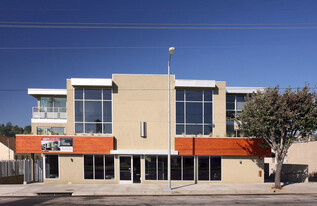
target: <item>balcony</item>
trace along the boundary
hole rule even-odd
[[[56,122],[57,123],[66,123],[67,116],[66,107],[43,107],[37,108],[39,107],[33,107],[32,110],[32,123],[41,123],[48,122],[48,121],[52,123]]]

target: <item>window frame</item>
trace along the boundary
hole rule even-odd
[[[43,164],[44,172],[43,177],[44,179],[53,180],[60,180],[61,173],[60,172],[60,155],[58,154],[43,154]],[[57,156],[58,162],[58,177],[54,178],[47,178],[46,175],[46,156],[55,156],[53,155]]]
[[[208,182],[222,182],[223,178],[223,157],[221,156],[216,156],[210,155],[212,156],[206,155],[201,155],[197,156],[197,181]],[[208,180],[200,180],[199,177],[199,157],[208,157],[208,176],[209,176]],[[211,158],[220,158],[220,180],[211,180]]]
[[[171,176],[171,181],[195,181],[195,161],[196,163],[195,156],[193,155],[174,155],[171,157],[180,157],[181,159],[181,176],[180,180],[173,180]],[[191,180],[184,180],[184,157],[192,157],[193,159],[193,179]],[[159,158],[157,157],[167,157],[166,155],[145,155],[144,157],[144,161],[146,161],[146,156],[147,158],[148,156],[152,157],[154,156],[156,159],[156,179],[146,179],[146,162],[144,164],[145,170],[145,176],[144,181],[166,181],[168,180],[168,176],[166,180],[159,180],[159,171],[158,164],[159,166],[158,160]],[[171,168],[172,170],[172,165]]]
[[[235,128],[237,125],[237,123],[233,121],[228,120],[227,112],[234,112],[234,116],[236,116],[240,111],[241,113],[243,109],[239,110],[237,108],[237,99],[238,97],[242,97],[246,100],[244,101],[247,102],[246,97],[247,99],[247,95],[241,94],[227,94],[226,97],[226,106],[227,104],[227,97],[229,96],[233,96],[235,100],[234,103],[234,109],[227,109],[227,106],[226,109],[226,135],[227,137],[231,137],[233,136],[228,136],[228,130],[227,128],[230,122],[233,122],[233,127],[234,127],[233,131],[234,135],[233,138],[237,137],[241,137],[237,134],[242,131],[239,129],[235,129]]]
[[[114,181],[116,178],[116,169],[115,156],[113,155],[94,154],[93,154],[84,154],[82,155],[83,163],[83,180],[86,181]],[[96,179],[95,176],[95,157],[96,155],[101,156],[103,156],[103,168],[104,178],[102,179]],[[85,155],[91,155],[93,158],[93,170],[92,168],[93,174],[93,178],[91,179],[86,179],[85,176]],[[106,179],[106,156],[114,158],[113,159],[113,178],[109,179]]]
[[[175,110],[175,132],[174,132],[176,137],[190,136],[213,137],[214,135],[214,90],[204,88],[202,89],[176,89],[174,90],[175,102],[175,106],[174,104]],[[186,103],[201,103],[202,107],[202,123],[187,123],[186,120]],[[202,100],[196,101],[187,101],[186,98],[186,91],[202,91]],[[183,123],[177,123],[177,103],[183,103],[184,113],[184,119]],[[200,134],[187,134],[186,128],[187,126],[185,125],[194,126],[201,126],[202,128],[202,133]],[[205,104],[211,104],[211,123],[205,123]],[[211,93],[211,101],[205,101],[205,91],[210,91]],[[177,100],[177,91],[183,91],[184,96],[183,100]],[[184,132],[181,134],[177,134],[177,126],[179,125],[184,127]],[[212,129],[211,134],[205,134],[205,127],[210,125]]]
[[[97,124],[96,122],[86,122],[85,113],[85,102],[101,102],[101,122],[99,123],[98,124],[101,124],[101,132],[100,134],[107,134],[112,135],[113,133],[113,88],[90,88],[74,87],[73,90],[73,100],[74,104],[73,108],[74,124],[73,122],[74,128],[74,130],[76,134],[88,134],[91,132],[86,132],[86,124]],[[96,89],[101,90],[101,98],[100,100],[94,99],[85,99],[85,92],[86,88],[87,90],[92,89]],[[110,102],[111,108],[111,122],[105,122],[104,119],[104,102]],[[82,121],[76,121],[76,102],[82,102]],[[104,99],[104,90],[110,90],[111,99]],[[76,99],[76,89],[78,89],[82,90],[82,99]],[[111,125],[111,133],[105,133],[104,129],[106,124],[107,125]],[[76,124],[81,124],[82,128],[82,132],[76,132]],[[94,134],[98,134],[100,133],[98,132],[96,133],[92,133]]]

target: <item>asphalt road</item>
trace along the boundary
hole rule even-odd
[[[313,205],[317,205],[317,194],[302,194],[300,195],[218,195],[196,196],[117,196],[113,197],[105,196],[73,197],[51,197],[47,196],[27,197],[0,197],[0,205],[13,206],[43,205],[61,205],[65,206],[72,205]]]

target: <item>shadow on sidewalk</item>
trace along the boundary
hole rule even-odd
[[[172,188],[172,190],[178,189],[186,187],[195,185],[195,183],[190,183],[192,184],[188,184],[179,186]]]

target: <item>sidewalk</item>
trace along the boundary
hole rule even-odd
[[[167,191],[167,184],[91,184],[53,185],[38,183],[32,183],[34,184],[22,185],[0,185],[0,196],[36,196],[40,193],[48,193],[52,195],[55,193],[68,193],[73,196],[118,196],[133,195],[137,196],[142,195],[229,195],[250,194],[248,195],[265,194],[310,194],[314,193],[317,194],[317,183],[298,183],[287,185],[281,190],[272,190],[273,183],[265,183],[225,184],[226,183],[216,184],[172,184],[172,191]]]

